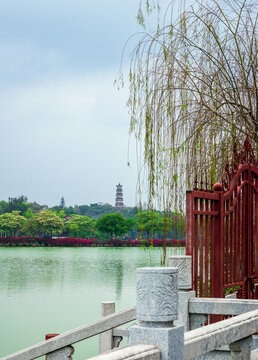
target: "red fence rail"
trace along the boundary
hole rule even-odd
[[[258,298],[258,252],[258,164],[247,138],[239,154],[234,147],[232,163],[226,165],[221,184],[214,184],[214,191],[200,190],[187,191],[187,205],[186,210],[187,228],[186,254],[192,256],[193,287],[199,297],[224,297],[227,292],[237,291],[237,296],[243,298]]]

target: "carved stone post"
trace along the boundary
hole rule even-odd
[[[74,352],[74,348],[72,346],[68,346],[63,348],[62,348],[50,353],[46,355],[46,359],[49,360],[72,360],[72,356]]]
[[[229,345],[229,347],[231,351],[231,356],[232,360],[250,360],[251,353],[252,337],[253,336],[249,336],[249,337],[242,339]]]
[[[161,352],[162,360],[184,360],[184,326],[174,326],[173,321],[178,318],[178,269],[174,268],[169,268],[155,267],[153,268],[143,268],[137,269],[137,297],[136,301],[137,317],[140,324],[130,328],[130,345],[147,344],[156,345]]]
[[[113,331],[111,330],[109,330],[99,335],[99,354],[104,353],[113,349]],[[101,316],[103,317],[114,313],[115,311],[115,302],[110,301],[106,301],[101,303]]]
[[[189,316],[188,305],[188,300],[195,296],[195,291],[191,290],[192,288],[191,260],[191,256],[185,256],[181,255],[177,256],[174,255],[169,257],[169,261],[168,263],[170,267],[177,267],[179,272],[178,277],[178,282],[179,292],[178,296],[179,304],[179,313],[178,320],[174,321],[176,325],[184,325],[185,332],[186,331],[190,330]]]

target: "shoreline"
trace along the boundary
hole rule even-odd
[[[89,239],[73,238],[60,238],[30,237],[0,237],[0,247],[185,247],[185,240],[179,240],[171,239],[163,240],[157,239],[137,240],[139,239],[134,240],[130,239],[126,240],[115,239],[109,240]]]

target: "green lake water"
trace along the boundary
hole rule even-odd
[[[140,267],[153,266],[159,266],[162,254],[162,249],[122,248],[37,248],[18,247],[14,248],[0,247],[0,357],[4,356],[42,341],[47,333],[62,333],[95,320],[100,317],[101,301],[116,301],[116,310],[120,310],[135,304],[136,269]],[[98,338],[94,338],[83,341],[75,345],[74,360],[82,360],[98,354]],[[185,253],[185,248],[167,248],[167,255]]]

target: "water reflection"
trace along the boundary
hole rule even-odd
[[[121,260],[118,260],[116,266],[116,282],[115,280],[116,286],[116,297],[119,301],[121,298],[122,289],[123,283],[123,265]]]
[[[141,249],[104,249],[100,248],[96,249],[48,249],[44,248],[38,249],[0,248],[0,292],[7,292],[9,295],[22,292],[51,290],[56,288],[60,291],[65,288],[69,287],[73,288],[79,286],[83,283],[89,285],[94,284],[100,286],[107,286],[115,284],[117,297],[120,297],[123,285],[123,281],[124,271],[128,272],[135,271],[136,267],[158,265],[159,261],[159,251],[153,250],[151,255],[147,252]]]

